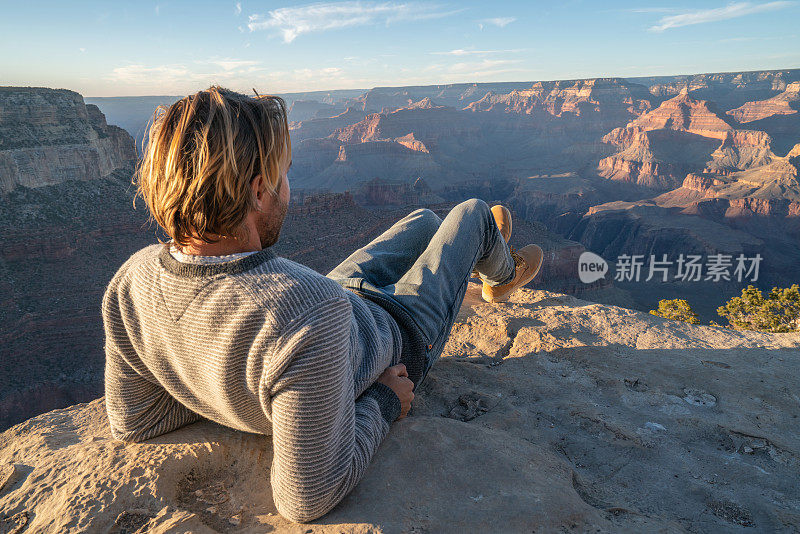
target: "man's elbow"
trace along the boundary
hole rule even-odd
[[[312,498],[302,492],[289,490],[277,490],[273,485],[273,496],[276,507],[279,513],[286,519],[299,523],[306,523],[322,517],[336,506],[340,499],[322,498],[318,496]]]
[[[143,432],[140,430],[122,430],[112,425],[110,428],[112,437],[117,440],[124,441],[130,443],[137,443],[141,442],[146,441],[147,438],[143,437]]]
[[[110,432],[113,438],[119,440],[131,443],[138,443],[147,441],[165,432],[159,431],[157,426],[149,425],[133,424],[133,422],[127,422],[122,418],[113,417],[110,414],[109,421]]]

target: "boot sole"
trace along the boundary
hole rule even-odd
[[[535,269],[531,269],[532,273],[529,273],[523,278],[516,285],[500,295],[492,296],[487,294],[484,287],[482,289],[482,296],[485,301],[492,303],[497,303],[505,300],[516,290],[523,287],[533,279],[539,272],[543,263],[543,252],[540,248],[539,262]]]

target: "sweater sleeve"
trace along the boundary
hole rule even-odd
[[[188,424],[198,421],[201,417],[181,404],[159,385],[152,383],[140,375],[125,361],[120,352],[107,348],[106,353],[105,380],[105,402],[112,435],[116,439],[139,442],[170,432]]]
[[[327,513],[355,487],[393,422],[400,413],[400,402],[392,390],[380,383],[373,384],[358,399],[354,398],[353,364],[350,355],[350,323],[352,319],[351,303],[344,297],[337,297],[320,303],[293,321],[279,341],[280,352],[271,358],[267,374],[276,377],[270,389],[261,396],[265,411],[272,419],[274,456],[271,477],[274,501],[280,513],[289,519],[301,522],[313,520]]]
[[[105,370],[105,403],[113,438],[129,441],[143,441],[171,431],[201,419],[199,415],[191,411],[176,400],[151,376],[149,371],[139,359],[130,341],[119,311],[119,306],[112,286],[103,298],[103,318],[106,337],[105,348],[106,357]]]

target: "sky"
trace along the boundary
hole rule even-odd
[[[88,96],[184,95],[217,84],[249,93],[255,88],[260,94],[468,82],[551,80],[613,76],[628,77],[789,68],[800,68],[800,0],[759,2],[566,0],[562,1],[344,1],[315,3],[276,1],[38,1],[0,0],[0,85],[67,88]]]

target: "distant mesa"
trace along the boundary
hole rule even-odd
[[[800,107],[800,81],[791,83],[787,86],[785,91],[771,98],[765,100],[753,102],[749,102],[737,108],[727,111],[728,114],[741,123],[748,123],[779,115],[792,115],[797,114]]]
[[[496,111],[529,115],[547,114],[557,118],[569,114],[579,117],[588,113],[622,113],[625,120],[651,109],[650,95],[646,87],[617,78],[547,82],[536,82],[527,89],[515,90],[505,94],[489,92],[481,99],[468,105],[463,109],[476,112],[485,111]]]
[[[95,105],[85,104],[81,95],[75,92],[61,89],[0,87],[0,192],[6,193],[20,186],[32,188],[61,183],[68,180],[89,180],[109,176],[116,170],[131,165],[137,158],[133,138],[123,129],[106,123],[105,117]]]
[[[603,142],[618,146],[621,151],[599,161],[598,173],[606,178],[654,188],[667,189],[677,187],[689,172],[707,172],[730,173],[769,163],[774,155],[771,151],[771,138],[766,132],[751,130],[738,130],[732,118],[724,116],[712,103],[694,98],[690,92],[682,92],[677,96],[665,101],[656,109],[630,122],[624,127],[616,128],[603,138]]]

